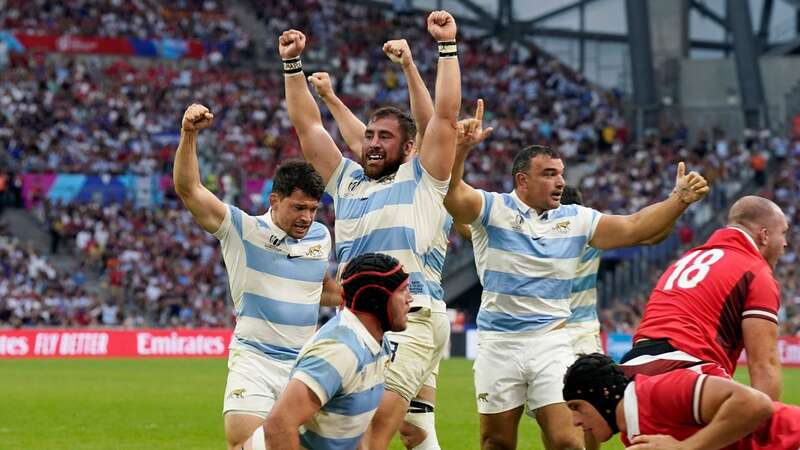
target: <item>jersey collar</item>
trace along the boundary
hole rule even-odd
[[[626,424],[626,432],[628,440],[629,441],[640,434],[640,430],[638,408],[638,399],[636,394],[635,381],[631,381],[626,388],[623,395],[623,401],[624,413]]]
[[[727,229],[730,229],[735,230],[742,234],[752,245],[756,252],[760,253],[759,249],[756,243],[752,237],[746,232],[738,227],[734,226],[728,226]]]
[[[280,243],[282,241],[286,238],[287,234],[286,232],[276,225],[272,219],[272,207],[264,215],[266,222],[272,234],[271,241],[273,236],[276,240],[276,243]]]
[[[347,308],[343,308],[338,312],[342,316],[342,320],[350,326],[359,337],[366,345],[371,353],[375,355],[379,354],[382,350],[382,346],[372,335],[366,328],[355,314]]]

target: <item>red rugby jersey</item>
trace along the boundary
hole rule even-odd
[[[694,434],[703,427],[700,417],[700,401],[705,380],[708,376],[689,369],[678,369],[664,374],[652,376],[636,375],[633,384],[625,392],[624,402],[627,433],[621,433],[620,438],[625,446],[630,446],[630,439],[638,435],[665,434],[682,441]],[[775,410],[771,418],[761,424],[757,430],[724,449],[726,450],[797,450],[800,446],[800,407],[773,402]]]
[[[760,254],[753,239],[738,228],[728,227],[716,231],[705,244],[690,250],[664,272],[650,296],[641,322],[634,336],[634,341],[643,338],[667,338],[672,346],[704,361],[715,362],[732,374],[743,347],[742,320],[748,317],[762,318],[776,323],[780,300],[780,289],[773,276],[770,266]]]

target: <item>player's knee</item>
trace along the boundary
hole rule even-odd
[[[509,437],[495,434],[483,433],[481,436],[481,450],[514,450],[516,447],[516,439]]]
[[[584,450],[584,442],[583,437],[575,433],[571,432],[571,430],[562,430],[549,437],[548,441],[552,447],[550,450]]]

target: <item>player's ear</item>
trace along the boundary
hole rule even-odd
[[[403,155],[404,157],[408,157],[413,151],[414,150],[415,142],[413,139],[408,139],[405,144],[403,150]]]
[[[273,192],[269,194],[268,199],[271,207],[275,207],[279,202],[280,201],[280,197],[277,193]]]
[[[758,237],[758,241],[759,245],[761,245],[766,246],[768,242],[769,236],[769,232],[767,228],[762,228],[759,230]]]

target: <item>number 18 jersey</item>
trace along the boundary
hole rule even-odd
[[[640,339],[668,339],[672,346],[704,361],[715,362],[732,374],[743,347],[742,320],[750,317],[768,320],[776,323],[780,300],[780,290],[769,265],[759,252],[753,239],[743,231],[734,227],[728,227],[716,231],[705,244],[692,249],[663,273],[649,299],[641,322],[634,337],[634,342]]]

